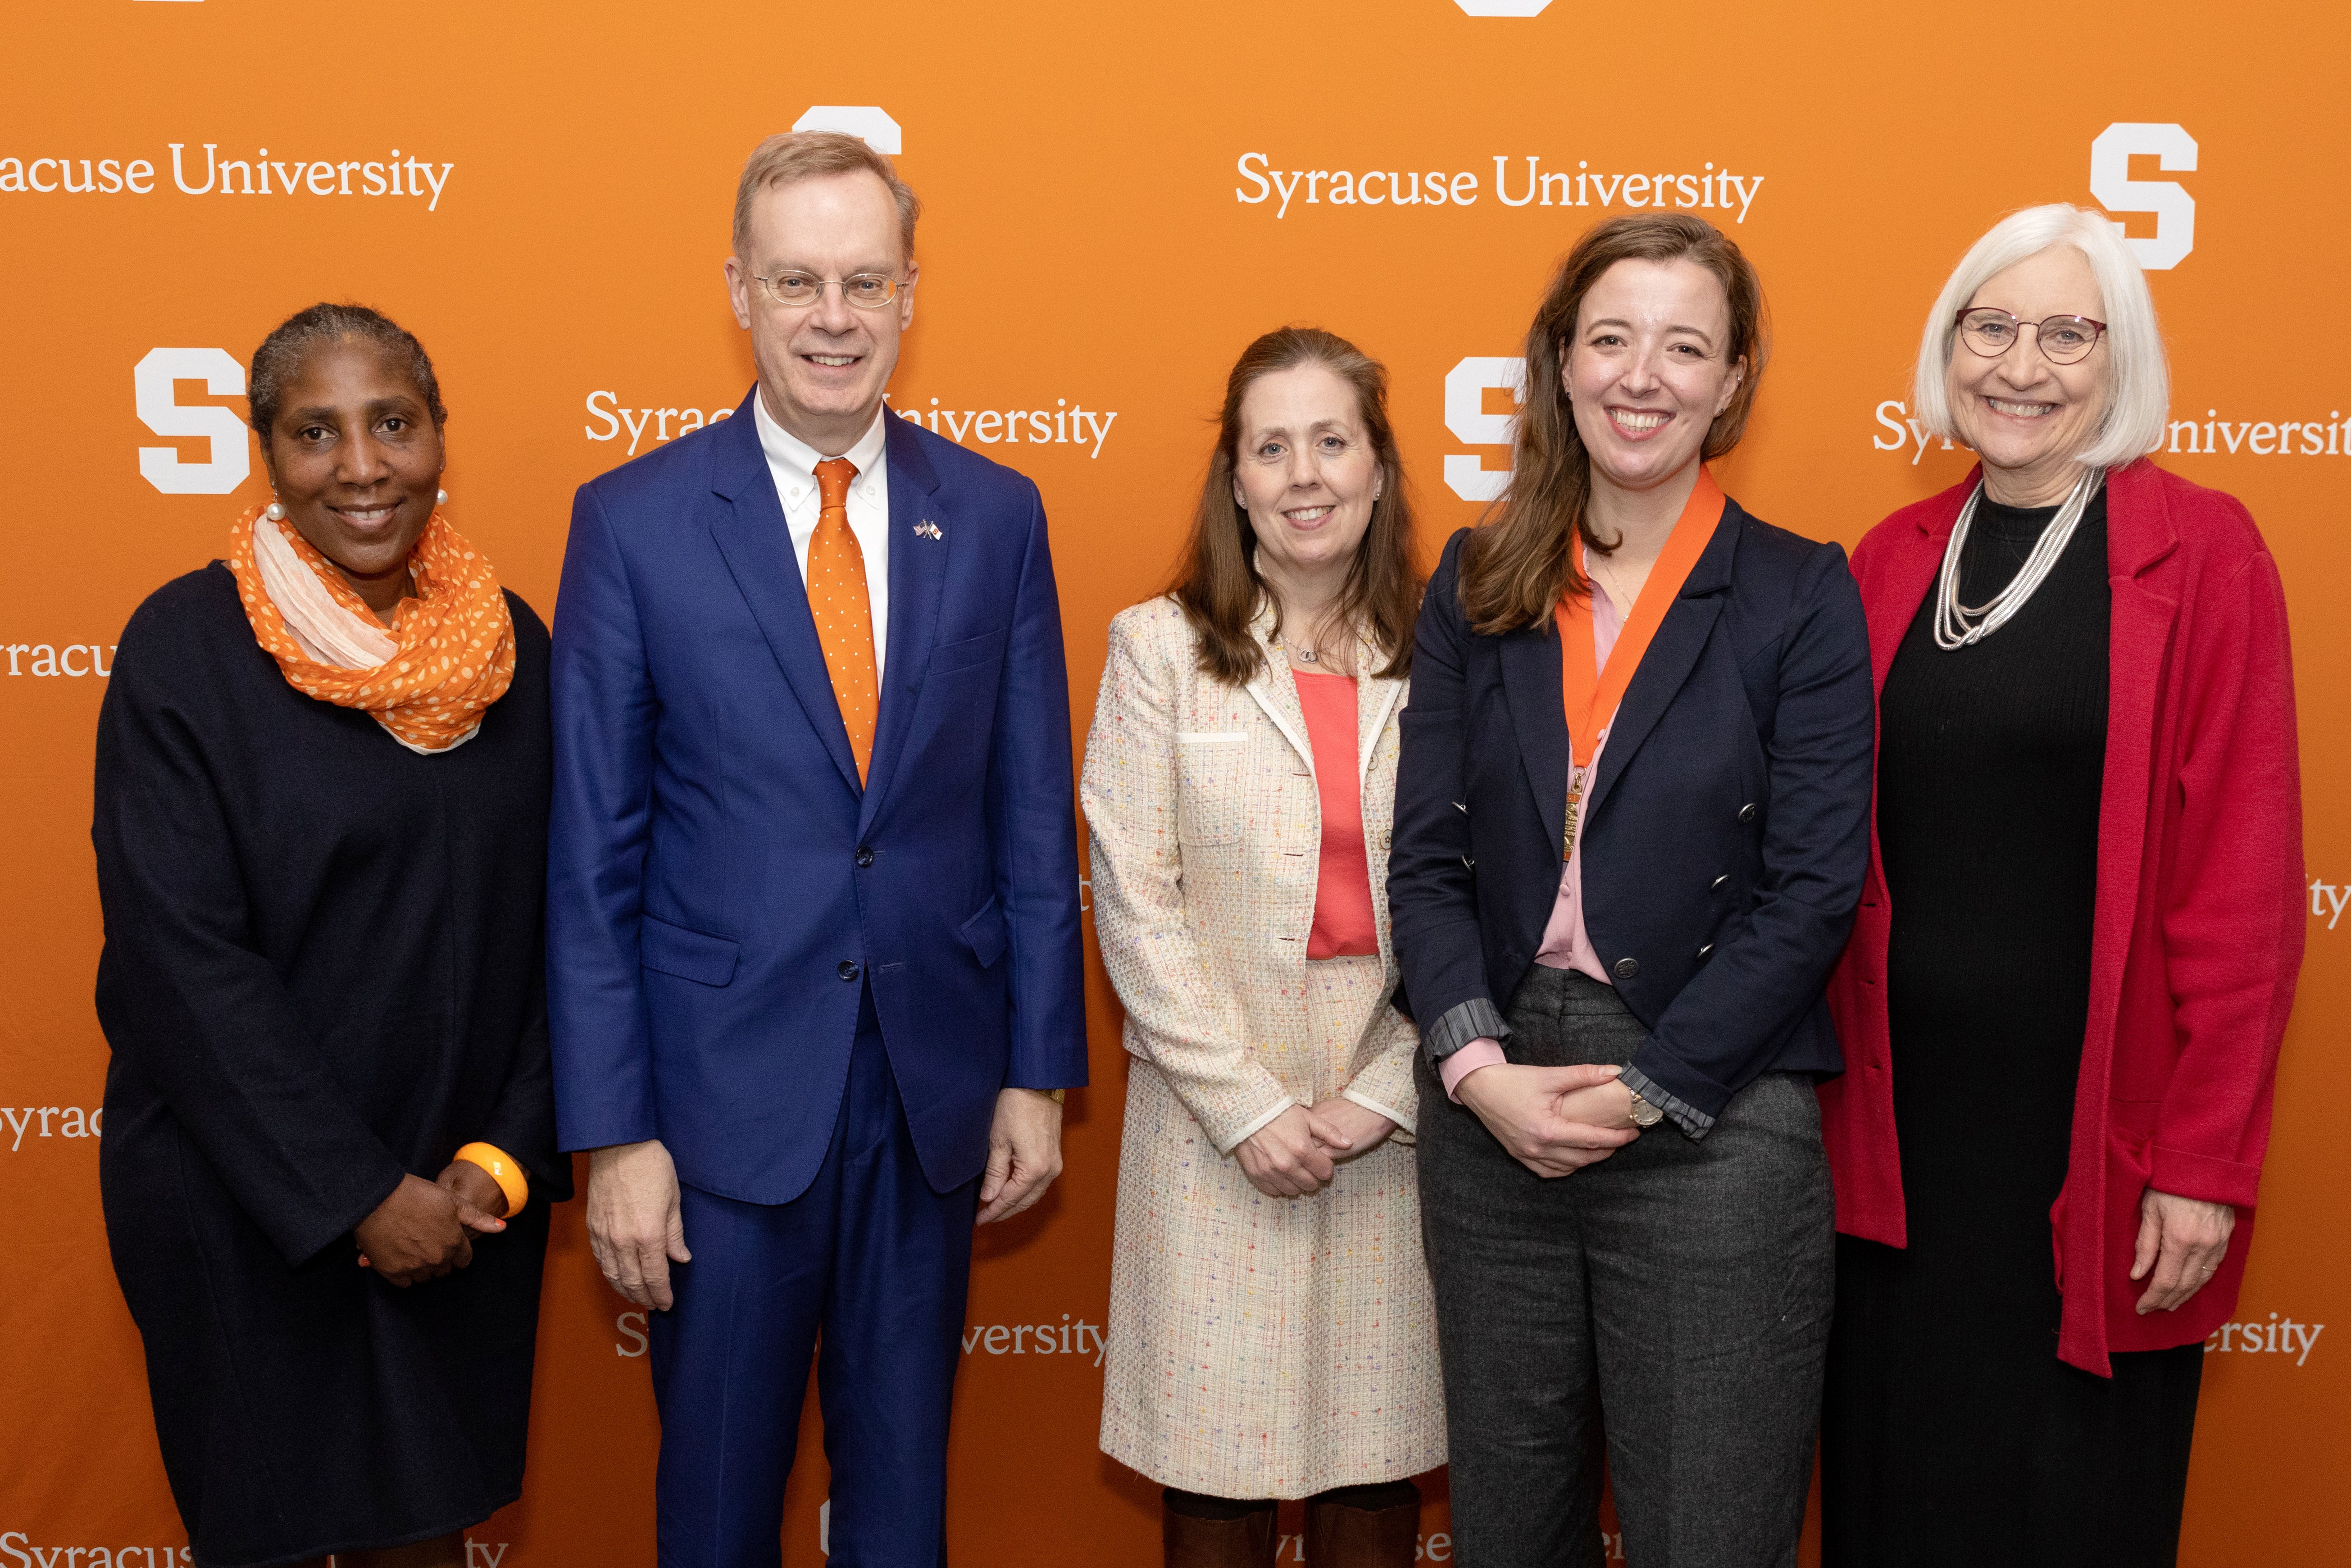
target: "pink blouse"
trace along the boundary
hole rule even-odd
[[[1534,961],[1548,967],[1573,970],[1606,984],[1614,984],[1588,936],[1582,901],[1582,862],[1584,837],[1581,832],[1562,872],[1553,908]],[[1449,1097],[1458,1101],[1458,1083],[1478,1067],[1505,1062],[1508,1059],[1499,1042],[1487,1037],[1472,1040],[1439,1063],[1439,1076]],[[1610,594],[1593,586],[1593,637],[1596,666],[1604,668],[1624,625],[1624,618]],[[1591,764],[1595,778],[1609,730],[1604,727],[1593,748]]]
[[[1321,672],[1296,671],[1296,685],[1312,752],[1322,822],[1317,894],[1307,954],[1309,960],[1378,954],[1379,946],[1361,810],[1357,682],[1352,677]]]

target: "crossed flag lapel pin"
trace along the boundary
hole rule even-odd
[[[942,531],[935,524],[925,519],[914,526],[913,532],[917,536],[935,541],[943,538]]]

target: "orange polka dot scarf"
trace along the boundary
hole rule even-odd
[[[509,690],[515,668],[515,640],[509,610],[490,562],[435,511],[410,558],[416,595],[401,601],[388,631],[326,558],[289,526],[269,519],[257,506],[235,523],[227,564],[236,579],[246,616],[262,648],[275,658],[289,685],[312,698],[369,712],[399,744],[426,756],[453,749],[476,735],[484,713]]]

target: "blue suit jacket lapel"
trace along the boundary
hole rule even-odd
[[[712,489],[728,504],[717,510],[711,526],[714,539],[786,680],[817,735],[852,792],[860,788],[855,764],[811,614],[784,515],[757,432],[751,400],[758,394],[756,386],[723,429],[714,432]]]
[[[889,496],[889,625],[875,742],[861,819],[861,831],[870,826],[888,796],[906,746],[935,636],[950,552],[961,537],[940,505],[937,476],[905,421],[890,414],[885,428]],[[914,530],[926,521],[939,531],[936,539]]]
[[[1499,647],[1504,692],[1526,777],[1555,854],[1564,853],[1564,812],[1570,759],[1570,739],[1565,723],[1560,643],[1554,621],[1539,632],[1531,629],[1510,632],[1500,639]]]
[[[1664,715],[1687,678],[1721,613],[1723,596],[1730,587],[1736,543],[1744,514],[1734,502],[1727,505],[1712,538],[1691,569],[1675,602],[1668,608],[1622,700],[1601,758],[1587,811],[1595,814],[1604,803],[1614,782]]]

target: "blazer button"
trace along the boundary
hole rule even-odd
[[[861,868],[870,867],[873,863],[875,857],[873,852],[868,847],[860,846],[854,856],[854,863]]]
[[[1727,873],[1716,877],[1709,887],[1709,893],[1719,893],[1726,887],[1729,880]]]
[[[854,961],[841,960],[837,967],[837,972],[841,979],[845,982],[856,981],[860,974],[860,967]]]
[[[1741,807],[1738,813],[1738,821],[1743,824],[1754,821],[1758,813],[1758,809],[1755,803],[1750,802]]]
[[[1696,958],[1700,961],[1707,959],[1710,955],[1715,944],[1709,943],[1701,946],[1697,950]]]
[[[1619,959],[1613,967],[1613,971],[1619,979],[1629,979],[1637,975],[1639,967],[1638,961],[1630,956]]]

